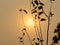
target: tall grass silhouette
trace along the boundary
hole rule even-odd
[[[23,16],[23,12],[25,12],[26,14],[28,14],[28,11],[26,9],[21,9],[19,10],[22,13],[22,21],[23,21],[23,25],[24,25],[24,27],[22,33],[23,33],[23,35],[22,38],[19,39],[23,41],[19,41],[23,43],[23,45],[24,45],[24,38],[23,37],[24,37],[25,33],[23,32],[24,30],[26,33],[29,39],[29,41],[31,45],[43,45],[44,40],[43,40],[43,34],[42,35],[41,22],[46,21],[46,19],[44,18],[39,17],[43,14],[46,16],[47,20],[49,20],[47,22],[48,23],[48,26],[46,27],[47,28],[47,38],[46,38],[46,45],[49,45],[48,41],[49,41],[49,28],[50,28],[51,17],[53,17],[54,14],[52,13],[51,9],[52,10],[52,3],[53,3],[53,1],[55,1],[55,0],[50,0],[50,9],[49,9],[49,13],[47,15],[46,12],[44,11],[44,6],[45,4],[39,0],[33,0],[31,1],[29,0],[29,3],[30,3],[30,11],[31,11],[31,14],[35,23],[34,23],[34,30],[35,30],[35,34],[36,34],[37,40],[38,42],[35,42],[35,40],[36,38],[33,38],[33,40],[30,39],[30,35],[28,34],[27,29],[26,29],[27,27],[25,26],[25,23],[24,23],[24,16]],[[57,37],[55,36],[53,37],[53,39],[55,41],[58,40],[56,39]],[[32,5],[33,9],[31,8],[31,5]],[[59,35],[59,39],[60,39],[60,35]],[[32,43],[34,41],[34,43]],[[36,20],[38,20],[36,21]],[[37,22],[38,22],[38,23]],[[37,24],[36,23],[37,23]],[[56,31],[55,31],[56,32]],[[60,34],[60,33],[59,33]],[[55,39],[56,39],[56,40]],[[56,43],[57,43],[57,42]]]

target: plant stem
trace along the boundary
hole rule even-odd
[[[27,31],[26,32],[26,33],[29,39],[31,45],[32,45],[32,43],[29,35]]]
[[[39,27],[41,36],[41,40],[39,41],[41,41],[41,45],[43,45],[43,43],[42,39],[43,41],[42,32],[40,21],[39,19]]]
[[[21,11],[22,15],[23,24],[25,27],[24,22],[23,15],[23,11]],[[24,45],[24,38],[23,39],[23,45]],[[23,29],[22,32],[23,34]],[[24,37],[24,35],[22,36]]]
[[[50,17],[48,17],[48,23],[47,32],[47,36],[46,45],[48,45],[48,41],[49,35],[49,29],[50,21]]]
[[[34,25],[36,25],[34,27],[37,38],[38,38],[37,29],[38,31],[37,27],[36,22],[34,19],[35,23]]]
[[[24,28],[26,28],[24,21],[23,12],[24,11],[20,11],[22,12],[22,17]],[[30,39],[30,37],[26,29],[26,33],[29,39],[31,45],[32,45],[32,43]],[[24,45],[24,43],[22,44]]]
[[[24,34],[23,37],[22,41],[23,39],[23,45],[24,45]],[[23,34],[23,31],[22,32]]]
[[[52,7],[52,1],[49,2],[51,3],[50,7],[48,19],[48,23],[47,32],[47,36],[46,45],[48,45],[48,43],[49,33],[50,21],[50,15]]]

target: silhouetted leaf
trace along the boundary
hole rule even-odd
[[[33,13],[37,13],[36,9],[35,11],[34,9],[32,12],[33,15]]]
[[[39,43],[34,43],[37,45],[39,45]]]
[[[31,40],[34,41],[36,39],[34,38]]]
[[[58,32],[58,40],[60,40],[60,29],[58,24],[58,30],[57,28]]]
[[[27,14],[29,13],[25,10],[22,10]]]
[[[60,23],[58,23],[57,28],[60,28]]]
[[[58,23],[57,27],[54,32],[55,33],[57,33],[57,37],[56,34],[53,38],[53,43],[57,43],[58,44],[59,39],[60,41],[60,23]]]
[[[19,41],[22,42],[24,41]]]
[[[41,21],[46,21],[46,19],[44,18],[42,18]]]
[[[34,1],[37,6],[39,4],[37,0]]]
[[[22,39],[23,39],[23,37],[19,38]]]
[[[53,43],[58,43],[58,39],[56,35],[53,37]]]
[[[34,9],[38,8],[36,7],[38,6],[34,7]]]
[[[45,40],[40,40],[40,42],[43,42]]]
[[[21,40],[24,38],[22,37],[17,37]]]
[[[32,1],[33,8],[35,5]]]
[[[26,28],[23,28],[23,30],[26,30]]]
[[[19,9],[19,11],[22,11],[22,9]]]
[[[56,28],[54,32],[55,33],[57,33],[58,32]]]
[[[38,18],[39,19],[40,19],[39,15]]]
[[[44,3],[40,2],[39,4],[43,6],[44,6]]]
[[[22,34],[25,35],[25,33]]]
[[[39,15],[43,14],[43,11],[42,11],[38,13]]]
[[[37,15],[35,15],[35,20],[37,17]]]
[[[52,1],[56,1],[54,0],[49,0]]]
[[[54,15],[51,11],[50,14],[50,16],[53,16]]]
[[[60,40],[60,31],[58,34],[58,40]]]
[[[39,41],[39,38],[36,39]]]
[[[44,7],[40,6],[38,8],[39,10],[43,8]]]

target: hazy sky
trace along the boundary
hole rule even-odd
[[[20,7],[21,8],[28,10],[29,10],[29,4],[30,6],[29,1],[30,0],[0,0],[0,45],[19,45],[19,41],[17,37],[18,37],[19,32],[19,28],[21,28],[23,24],[22,25],[21,14],[19,11]],[[53,34],[53,30],[56,26],[59,21],[60,23],[60,0],[55,0],[55,2],[53,2],[53,8],[52,9],[54,10],[52,10],[54,13],[55,15],[52,17],[51,24],[52,22],[51,27],[50,33],[51,31],[50,36]],[[48,11],[49,5],[50,4],[49,0],[40,0],[43,1],[45,4],[45,11]],[[50,41],[51,41],[51,40],[50,39]]]

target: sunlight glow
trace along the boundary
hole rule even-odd
[[[33,19],[28,19],[27,21],[27,25],[30,26],[34,26],[34,22]]]

